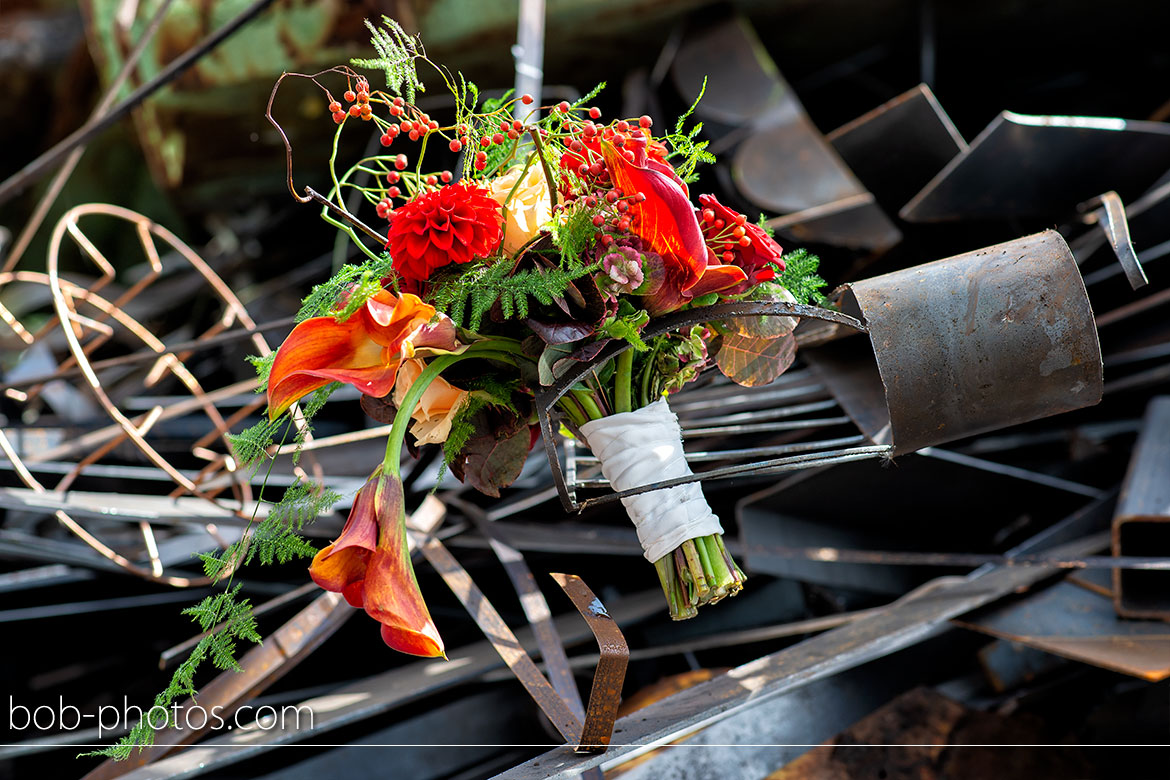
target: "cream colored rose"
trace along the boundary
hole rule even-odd
[[[467,396],[467,392],[454,387],[441,377],[436,377],[427,388],[412,413],[412,418],[416,421],[410,430],[420,444],[443,443],[448,437],[454,417]],[[416,359],[404,360],[398,370],[393,396],[395,404],[401,407],[410,388],[425,368],[424,361]]]
[[[523,167],[516,167],[490,181],[491,196],[504,207],[505,229],[502,246],[507,255],[513,255],[539,232],[540,228],[551,221],[552,211],[547,182],[539,161],[534,161],[525,172]],[[562,199],[558,193],[558,202]]]

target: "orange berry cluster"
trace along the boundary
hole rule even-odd
[[[344,120],[347,115],[367,121],[371,119],[373,114],[370,102],[369,82],[363,77],[359,77],[355,83],[356,90],[348,89],[343,96],[345,101],[351,103],[347,111],[339,101],[334,100],[330,102],[328,107],[334,121],[339,124]]]

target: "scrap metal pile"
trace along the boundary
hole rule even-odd
[[[543,435],[516,484],[492,501],[441,475],[435,446],[421,450],[405,475],[413,556],[447,641],[448,659],[404,660],[346,621],[355,611],[337,594],[320,592],[298,564],[247,572],[241,581],[267,637],[240,657],[243,669],[200,682],[201,708],[306,707],[311,722],[256,719],[237,729],[193,725],[160,731],[155,746],[122,762],[73,761],[74,745],[105,744],[123,732],[94,724],[48,733],[10,728],[0,753],[0,778],[51,765],[56,776],[146,778],[385,773],[422,778],[731,777],[859,776],[1002,777],[1092,775],[1106,760],[1077,744],[1165,742],[1170,650],[1170,396],[1169,284],[1160,259],[1170,252],[1170,123],[1003,112],[965,139],[925,82],[822,134],[746,19],[723,11],[673,28],[655,63],[627,75],[622,114],[662,116],[708,88],[696,111],[719,162],[710,174],[724,199],[748,214],[768,213],[781,244],[817,250],[836,306],[800,319],[798,362],[771,385],[748,389],[711,377],[673,396],[690,463],[727,530],[727,545],[751,577],[743,593],[691,621],[670,623],[649,567],[624,565],[642,551],[613,493],[590,452],[559,432],[547,411],[578,377],[566,374],[538,400]],[[52,210],[92,132],[74,135],[0,185],[7,200],[45,171],[57,176],[0,246],[0,559],[6,641],[4,690],[16,704],[145,705],[197,640],[179,609],[215,591],[193,555],[240,540],[271,490],[302,479],[322,481],[345,498],[305,530],[322,544],[334,537],[388,430],[362,416],[356,391],[316,421],[300,453],[274,447],[270,474],[237,468],[227,437],[264,414],[246,355],[265,355],[291,329],[299,295],[330,271],[338,249],[303,239],[315,227],[265,209],[225,216],[213,205],[237,180],[192,163],[191,153],[209,147],[207,97],[249,92],[210,68],[207,41],[191,50],[201,66],[134,114],[148,166],[165,185],[196,179],[195,193],[175,203],[207,218],[198,247],[165,218],[98,201]],[[166,67],[135,68],[155,36],[176,34],[141,11],[144,47],[131,47],[98,22],[88,32],[104,55],[105,94],[88,128],[125,113],[115,77],[133,75],[134,103]],[[1022,759],[947,744],[1069,744]],[[256,137],[278,183],[285,164],[274,137]],[[257,28],[299,32],[291,16],[260,17]],[[860,755],[841,746],[916,744]],[[612,357],[604,350],[579,375]]]

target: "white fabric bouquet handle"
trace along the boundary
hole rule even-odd
[[[692,474],[683,452],[681,430],[676,416],[664,398],[635,411],[620,413],[585,423],[580,429],[593,453],[600,461],[602,472],[617,492]],[[723,532],[719,519],[712,511],[698,482],[621,499],[636,529],[646,559],[653,563],[671,553],[687,540]]]

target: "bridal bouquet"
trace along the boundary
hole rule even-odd
[[[672,132],[659,133],[649,116],[605,121],[590,99],[539,107],[530,95],[481,101],[474,84],[428,61],[420,43],[387,18],[383,27],[370,26],[379,57],[353,65],[386,73],[384,89],[346,66],[307,77],[321,89],[336,131],[329,163],[331,184],[321,215],[351,237],[369,259],[344,268],[307,298],[301,320],[270,360],[258,362],[267,388],[269,420],[236,440],[238,447],[261,451],[289,413],[309,416],[342,383],[357,388],[369,416],[392,425],[384,458],[358,493],[341,536],[314,556],[309,574],[321,587],[339,593],[379,622],[387,645],[423,657],[443,654],[443,645],[417,586],[407,549],[399,457],[405,441],[443,445],[446,465],[459,479],[493,497],[516,478],[539,435],[533,401],[537,392],[617,339],[631,347],[572,387],[556,404],[565,431],[589,445],[616,491],[691,474],[683,455],[680,428],[665,399],[712,366],[743,386],[769,383],[792,363],[795,347],[793,317],[718,319],[644,340],[642,334],[653,317],[723,302],[819,300],[816,259],[800,251],[785,257],[767,231],[706,193],[691,201],[696,165],[714,160],[682,117]],[[724,547],[721,526],[695,483],[623,499],[648,559],[655,565],[673,617],[680,620],[743,587],[744,576]],[[441,122],[416,106],[420,63],[433,68],[454,97],[454,115]],[[353,126],[376,135],[383,150],[345,167],[338,164],[338,138]],[[356,191],[379,220],[371,227],[344,207]]]

